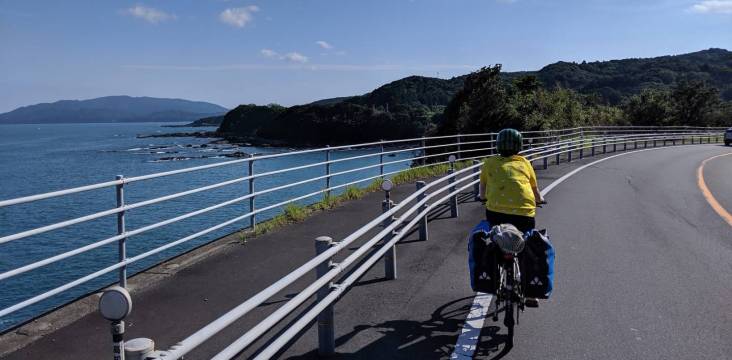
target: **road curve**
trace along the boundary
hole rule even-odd
[[[551,206],[539,214],[538,222],[549,227],[558,254],[556,288],[553,298],[537,311],[526,312],[518,329],[516,344],[506,358],[524,358],[589,359],[596,358],[633,359],[726,359],[732,352],[732,228],[709,206],[697,184],[696,171],[702,161],[716,155],[732,152],[730,148],[705,146],[701,147],[680,147],[630,154],[592,166],[558,186],[548,197]],[[705,180],[716,199],[729,210],[732,205],[732,155],[708,161],[704,170]],[[484,347],[477,357],[493,357]],[[482,344],[491,344],[490,335],[483,335]]]
[[[723,359],[732,354],[732,244],[732,228],[709,206],[697,184],[697,169],[703,160],[732,151],[712,144],[664,148],[625,154],[588,167],[555,187],[547,197],[551,204],[538,212],[538,225],[548,228],[557,251],[557,275],[553,299],[523,313],[516,331],[515,347],[504,354],[505,328],[487,318],[474,358],[482,359],[510,358],[521,359]],[[458,218],[449,218],[449,211],[431,215],[428,241],[419,241],[415,232],[397,245],[398,279],[383,281],[383,266],[380,262],[335,305],[336,359],[449,359],[475,296],[468,285],[465,235],[483,216],[482,206],[465,193]],[[203,260],[164,282],[158,288],[134,295],[135,308],[128,322],[128,338],[143,336],[154,338],[159,348],[168,348],[313,256],[312,239],[325,233],[339,239],[380,213],[382,194],[372,193],[362,199],[288,227],[287,231],[270,233],[243,246],[236,246]],[[109,325],[94,313],[2,359],[59,359],[102,358],[110,356]],[[189,354],[191,359],[209,359],[313,280],[309,275]],[[704,167],[704,183],[721,207],[732,212],[732,155],[709,160]],[[317,359],[317,330],[312,326],[277,357],[284,359]],[[540,186],[545,187],[582,164],[597,160],[591,158],[538,171]],[[248,358],[296,315],[292,315],[238,358]],[[397,203],[414,191],[413,185],[403,185],[391,192]]]

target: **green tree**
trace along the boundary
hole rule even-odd
[[[673,125],[683,125],[708,126],[711,120],[710,116],[721,103],[718,90],[716,88],[707,86],[704,82],[698,81],[682,81],[675,86],[672,91],[671,97],[674,103],[673,116]]]
[[[495,131],[506,127],[523,128],[523,122],[513,105],[511,89],[501,79],[501,65],[496,65],[492,67],[485,67],[466,76],[463,89],[459,91],[447,106],[439,132],[444,133],[459,133]]]
[[[646,126],[657,126],[668,125],[671,121],[673,110],[669,92],[663,90],[653,89],[645,89],[639,94],[633,96],[624,102],[622,108],[626,119],[631,125]]]

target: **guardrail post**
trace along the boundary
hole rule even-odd
[[[583,159],[583,152],[585,145],[584,135],[581,139],[581,141],[579,151],[579,158],[580,160]]]
[[[252,154],[249,155],[250,160],[248,162],[248,176],[250,177],[248,183],[248,189],[250,195],[254,193],[254,161],[252,158],[255,156]],[[250,229],[254,232],[256,228],[256,215],[252,214],[250,217]],[[249,204],[250,212],[253,213],[255,210],[255,196],[249,197]]]
[[[419,239],[422,241],[427,241],[429,237],[428,230],[428,214],[426,214],[419,220]],[[427,185],[424,181],[416,181],[416,188],[418,192]],[[420,202],[426,198],[427,194],[424,192],[418,195],[417,201]],[[420,213],[424,211],[428,206],[426,203],[421,205],[419,209]]]
[[[450,176],[449,182],[451,185],[449,189],[450,193],[456,191],[455,181],[456,181],[454,173],[455,171],[455,158],[451,156],[450,161],[450,168],[448,172],[448,176]],[[451,215],[454,219],[459,216],[458,209],[458,200],[457,193],[451,197],[450,202]]]
[[[595,151],[596,141],[593,137],[591,147],[591,156],[594,157],[595,155]]]
[[[566,147],[568,151],[567,154],[567,162],[571,162],[572,160],[572,152],[571,145],[568,144]]]
[[[474,200],[477,201],[480,199],[479,188],[479,183],[475,183],[473,187],[474,196]],[[479,167],[475,167],[472,172],[473,172],[473,181],[479,180],[480,174],[480,169]],[[479,160],[473,160],[473,166],[477,165],[481,163]]]
[[[543,169],[545,169],[545,171],[548,167],[548,156],[545,155],[543,158]]]
[[[379,160],[380,168],[379,166],[380,171],[380,175],[382,180],[384,179],[384,147],[383,140],[380,140],[380,153]]]
[[[384,254],[385,274],[385,278],[389,280],[393,280],[397,278],[396,253],[396,246],[391,246],[389,250]],[[389,198],[388,191],[386,191],[386,199],[382,201],[382,212],[385,213],[389,211],[394,204]],[[385,219],[383,223],[384,227],[386,227],[393,223],[394,219],[393,217],[388,217],[390,218]],[[393,231],[386,235],[384,239],[384,243],[390,242],[393,237]]]
[[[335,342],[334,317],[333,304],[326,308],[317,316],[318,338],[319,347],[318,348],[318,354],[322,356],[329,356],[335,354]],[[316,254],[319,255],[326,251],[335,244],[331,238],[326,236],[322,236],[315,239]],[[332,265],[331,261],[320,263],[316,268],[316,277],[320,278],[328,272]],[[316,297],[318,302],[322,301],[330,292],[330,286],[325,286],[317,291]]]
[[[606,154],[607,140],[605,139],[603,139],[602,153],[605,154]]]
[[[614,154],[617,150],[617,143],[616,141],[618,140],[615,140],[613,144],[613,152]]]
[[[638,149],[638,143],[637,139],[634,139],[634,149]]]
[[[555,160],[556,165],[560,164],[561,145],[557,147],[556,159]]]
[[[623,151],[627,151],[627,139],[624,139],[623,146]]]
[[[457,155],[456,153],[457,159],[461,159],[461,136],[459,133],[457,136],[457,144],[456,142],[457,148]]]
[[[330,178],[331,170],[331,163],[330,165],[331,157],[331,153],[330,146],[326,144],[326,152],[325,150],[326,158],[325,156],[326,162],[325,166],[326,178],[326,188],[325,197],[329,197],[331,193],[330,189],[331,185],[331,176]]]
[[[585,142],[584,129],[580,129],[580,139],[579,158],[580,160],[583,159],[583,150],[585,146]]]
[[[118,208],[125,206],[124,193],[124,182],[116,186],[116,203]],[[125,225],[125,211],[121,211],[117,213],[117,234],[121,235],[126,232]],[[118,259],[120,263],[126,260],[126,237],[122,237],[118,242]],[[127,288],[127,266],[125,265],[119,269],[119,278],[118,282],[120,287]],[[124,180],[124,175],[117,175],[115,180]]]
[[[653,148],[657,147],[657,139],[653,139]]]

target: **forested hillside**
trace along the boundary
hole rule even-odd
[[[732,120],[732,52],[721,49],[711,49],[694,53],[645,59],[630,59],[585,63],[557,62],[534,72],[501,73],[501,66],[487,67],[468,75],[447,79],[413,76],[392,82],[364,95],[320,100],[310,104],[291,107],[244,105],[227,113],[219,131],[229,135],[266,139],[295,146],[333,145],[419,136],[426,134],[439,134],[492,131],[508,126],[524,129],[541,129],[589,125],[672,125],[727,126]]]
[[[642,90],[647,88],[668,89],[682,81],[690,81],[703,82],[718,89],[723,100],[732,100],[732,52],[722,49],[710,49],[704,51],[674,56],[667,56],[644,59],[630,59],[595,62],[570,63],[560,62],[549,65],[535,73],[525,73],[521,75],[535,75],[547,87],[559,86],[572,89],[584,94],[596,94],[610,104],[618,104],[631,95],[639,94]]]

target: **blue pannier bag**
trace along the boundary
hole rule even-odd
[[[550,242],[545,230],[534,230],[527,232],[526,238],[526,243],[524,249],[519,255],[519,263],[521,271],[521,279],[524,296],[531,298],[535,298],[548,299],[553,290],[555,250]]]
[[[497,245],[488,239],[488,234],[491,228],[489,223],[483,219],[471,232],[468,237],[468,259],[470,282],[473,291],[486,293],[495,294],[499,285],[499,262],[501,252]]]

